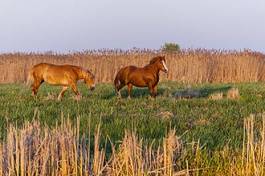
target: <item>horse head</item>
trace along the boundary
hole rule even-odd
[[[154,57],[150,62],[150,64],[157,64],[155,65],[159,68],[158,69],[166,73],[168,72],[168,67],[167,69],[166,63],[165,56],[156,56],[158,57]]]
[[[91,90],[94,90],[95,88],[95,76],[88,70],[86,70],[84,74],[85,74],[84,77],[84,81],[87,86],[90,87]]]

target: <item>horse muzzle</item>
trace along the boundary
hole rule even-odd
[[[168,70],[167,69],[163,69],[162,71],[167,74],[168,72]]]
[[[95,88],[95,84],[93,84],[90,86],[90,90],[93,91]]]
[[[93,86],[89,88],[91,89],[89,90],[93,91],[95,88],[95,86]]]

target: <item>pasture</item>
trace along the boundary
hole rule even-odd
[[[188,142],[200,140],[201,143],[211,150],[217,150],[227,145],[237,149],[242,144],[243,124],[243,119],[253,113],[263,113],[265,109],[265,85],[261,83],[229,84],[205,84],[192,86],[192,89],[200,90],[201,94],[199,98],[183,99],[177,99],[173,96],[175,92],[185,89],[188,86],[174,82],[161,82],[158,88],[158,97],[154,100],[150,99],[148,90],[134,88],[132,92],[132,99],[128,101],[126,88],[122,90],[123,99],[117,99],[112,84],[98,84],[93,92],[88,89],[84,84],[79,84],[79,88],[84,97],[79,101],[75,101],[73,92],[68,90],[65,95],[65,99],[61,101],[57,101],[57,96],[61,88],[45,85],[41,86],[37,98],[31,97],[30,89],[22,84],[4,84],[0,86],[0,115],[1,139],[5,138],[5,130],[8,124],[11,123],[21,126],[25,121],[30,121],[35,118],[40,120],[42,124],[46,124],[51,127],[60,122],[62,114],[65,118],[68,117],[74,122],[78,116],[80,119],[80,132],[88,133],[88,124],[90,124],[92,132],[96,126],[100,122],[103,136],[109,136],[112,141],[117,142],[124,136],[124,129],[133,130],[147,141],[157,140],[158,141],[162,139],[168,129],[175,128],[178,136],[183,135],[182,140]],[[231,87],[235,87],[239,88],[241,98],[236,100],[232,100],[224,98],[219,100],[212,100],[207,97],[215,92],[225,92]]]
[[[142,141],[144,145],[152,146],[151,151],[144,149],[139,149],[141,152],[154,152],[153,156],[158,162],[160,155],[154,151],[163,143],[163,157],[169,157],[170,163],[179,173],[186,172],[206,175],[227,173],[227,175],[233,174],[242,175],[252,173],[253,169],[263,173],[262,168],[256,168],[264,153],[258,150],[264,143],[259,143],[255,149],[247,146],[256,145],[253,138],[246,137],[244,129],[258,134],[262,127],[263,113],[265,109],[265,83],[219,84],[205,84],[189,85],[168,81],[159,83],[158,88],[158,95],[156,99],[151,99],[147,88],[143,89],[133,88],[131,100],[127,99],[127,89],[122,89],[122,100],[116,97],[113,84],[100,83],[92,93],[82,82],[77,86],[84,97],[79,101],[75,101],[73,92],[68,90],[62,102],[57,100],[57,96],[61,88],[45,84],[40,87],[37,97],[32,97],[30,88],[22,84],[1,84],[0,89],[0,132],[1,141],[10,140],[10,134],[14,140],[33,127],[29,127],[19,132],[26,122],[34,125],[36,121],[40,123],[37,129],[46,128],[43,132],[47,133],[47,128],[51,130],[58,129],[51,137],[61,134],[66,135],[66,141],[70,140],[73,134],[72,130],[78,130],[78,135],[74,139],[83,134],[87,136],[94,132],[100,123],[101,138],[99,139],[96,134],[87,139],[91,145],[93,162],[93,173],[105,172],[105,161],[100,161],[95,158],[101,147],[105,150],[106,160],[117,157],[112,162],[122,168],[126,159],[122,159],[119,154],[113,154],[113,145],[118,147],[134,138],[124,138],[128,131],[134,132]],[[175,161],[175,155],[166,152],[165,141],[171,141],[170,136],[165,138],[172,128],[180,139],[182,148]],[[145,162],[141,160],[147,171],[159,173],[161,168],[161,173],[168,174],[174,171],[162,169],[167,165],[166,159],[162,165],[151,163],[147,158]],[[185,92],[187,88],[200,93],[198,97],[187,99],[175,99],[176,92]],[[229,99],[225,96],[232,87],[238,89],[241,97],[237,99]],[[72,124],[78,124],[79,128],[65,127],[61,133],[57,126],[69,119]],[[256,127],[246,126],[245,119],[254,113],[257,117],[252,120]],[[59,173],[72,173],[71,169],[74,165],[67,163]],[[224,93],[224,99],[214,99],[208,98],[217,93]],[[125,146],[125,151],[137,150],[141,145],[136,142],[132,148]],[[11,164],[15,173],[22,173],[24,170],[15,170],[21,168]],[[249,156],[250,151],[256,153],[258,157],[252,160]],[[16,128],[15,132],[7,132],[11,123]],[[69,162],[73,162],[79,167],[78,161],[68,158]],[[97,162],[101,163],[99,168],[95,167]],[[171,148],[172,152],[179,149]],[[122,169],[125,174],[130,172]],[[79,169],[82,173],[82,163]],[[78,153],[73,156],[78,157]],[[118,166],[108,166],[114,168]],[[140,173],[145,172],[140,169]]]

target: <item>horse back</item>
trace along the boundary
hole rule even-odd
[[[38,78],[42,77],[44,72],[46,72],[48,68],[50,65],[51,64],[44,63],[40,63],[35,65],[31,68],[31,73],[33,74],[34,78]]]
[[[125,67],[119,70],[119,72],[118,72],[116,77],[117,77],[122,80],[126,80],[126,79],[129,75],[130,73],[138,69],[136,66],[129,66]]]
[[[129,82],[136,86],[140,87],[144,87],[148,85],[149,82],[152,82],[152,84],[156,85],[159,80],[159,75],[152,70],[151,68],[147,67],[140,67],[132,66],[129,66],[122,68],[118,73],[115,79],[115,85],[121,83],[125,85],[129,83]]]
[[[78,78],[80,68],[76,66],[68,65],[57,65],[45,63],[42,63],[35,65],[32,69],[33,74],[35,79],[43,80],[44,81],[51,84],[55,84],[62,85],[67,84],[72,81],[74,81],[75,82]]]

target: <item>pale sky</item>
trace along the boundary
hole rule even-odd
[[[238,50],[248,48],[257,51],[265,52],[265,0],[93,0],[0,0],[0,53],[18,51],[27,52],[31,51],[36,52],[53,51],[57,52],[80,51],[89,49],[112,48],[128,49],[134,47],[159,49],[164,42],[174,42],[179,44],[183,48],[204,48],[227,49],[234,49]]]

